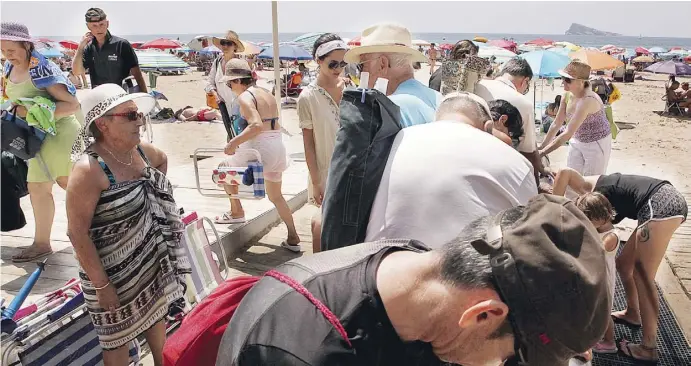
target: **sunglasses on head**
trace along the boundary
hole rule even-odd
[[[340,61],[332,60],[328,63],[328,68],[334,70],[335,70],[339,68],[345,68],[348,64],[348,63],[344,61]]]
[[[135,111],[131,111],[129,112],[106,114],[105,116],[121,117],[125,117],[130,121],[135,121],[143,119],[144,115],[142,113]]]
[[[219,41],[222,46],[234,46],[235,44],[234,42],[229,40],[223,39]]]

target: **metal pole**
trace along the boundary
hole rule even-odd
[[[275,90],[275,97],[278,109],[279,115],[279,120],[281,120],[281,111],[282,107],[281,92],[280,87],[281,85],[279,50],[278,17],[277,6],[278,6],[277,1],[272,1],[272,21],[273,49],[274,53],[273,58],[274,68]]]

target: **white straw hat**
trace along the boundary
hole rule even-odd
[[[414,62],[427,62],[428,60],[426,56],[416,49],[412,49],[412,36],[408,29],[399,25],[387,23],[372,26],[364,30],[362,33],[359,46],[351,48],[344,56],[344,60],[349,63],[359,63],[359,55],[371,53],[401,53],[411,55]]]
[[[146,93],[135,93],[129,94],[121,87],[115,84],[102,84],[91,90],[87,90],[84,97],[80,99],[82,110],[85,116],[85,127],[88,131],[91,123],[113,108],[128,101],[135,101],[139,112],[146,114],[152,110],[156,102],[152,96]]]

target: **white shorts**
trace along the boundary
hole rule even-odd
[[[246,166],[249,161],[255,161],[257,157],[251,150],[255,150],[259,153],[261,161],[263,165],[263,173],[265,181],[278,182],[282,182],[282,173],[288,168],[286,149],[282,139],[281,130],[274,130],[272,131],[265,131],[253,139],[239,146],[235,153],[222,162],[218,167],[231,166]]]
[[[569,142],[569,148],[567,160],[567,167],[574,169],[584,176],[602,175],[606,173],[607,168],[610,157],[612,141],[611,134],[606,137],[594,142],[587,143],[572,139]]]

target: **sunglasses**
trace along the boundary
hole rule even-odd
[[[565,77],[564,76],[563,81],[566,84],[570,84],[572,81],[572,79],[570,78]]]
[[[345,68],[348,64],[348,63],[344,61],[340,61],[340,62],[335,60],[331,60],[328,65],[328,68],[334,70],[338,69],[339,68]]]
[[[144,116],[144,114],[136,111],[131,111],[129,112],[106,114],[105,116],[121,117],[125,117],[130,121],[135,121],[142,120]]]
[[[221,40],[220,41],[220,45],[223,46],[233,46],[236,44],[232,41],[223,39]]]
[[[364,61],[361,62],[356,65],[356,67],[359,73],[361,73],[363,70],[363,65],[366,63],[377,60],[380,58],[378,57]]]

